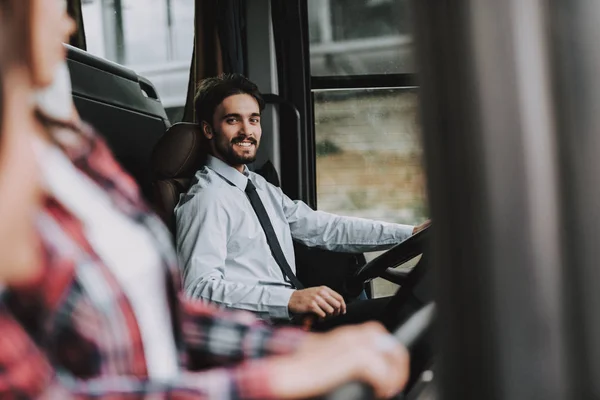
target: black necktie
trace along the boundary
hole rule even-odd
[[[247,185],[245,191],[256,214],[262,227],[273,256],[283,273],[296,289],[303,289],[304,287],[294,274],[285,257],[279,243],[268,215],[253,183],[248,179]]]

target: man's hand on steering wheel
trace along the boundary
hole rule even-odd
[[[414,235],[419,232],[427,228],[431,225],[431,220],[429,219],[419,225],[414,227],[412,234]]]

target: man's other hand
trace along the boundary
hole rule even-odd
[[[419,225],[414,227],[413,231],[413,235],[427,228],[431,225],[431,220],[428,219],[423,223]]]
[[[314,314],[322,318],[329,316],[335,316],[346,313],[346,305],[342,296],[333,290],[325,286],[319,286],[295,291],[292,295],[289,301],[288,307],[291,312],[297,314],[305,314],[309,313]]]

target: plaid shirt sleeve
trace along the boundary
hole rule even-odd
[[[289,328],[285,327],[277,328],[266,324],[250,313],[244,312],[233,312],[229,310],[222,310],[201,301],[192,301],[181,298],[183,312],[183,338],[189,358],[187,367],[194,370],[217,366],[225,366],[238,363],[245,360],[266,357],[264,356],[289,354],[296,350],[308,333],[296,328]]]
[[[82,381],[56,374],[43,354],[21,327],[10,315],[2,310],[0,317],[0,398],[4,400],[44,399],[81,400],[93,399],[102,400],[138,400],[142,399],[163,400],[219,399],[271,399],[276,397],[271,393],[269,385],[272,368],[268,360],[247,362],[230,369],[224,368],[192,373],[185,373],[172,383],[159,383],[132,377],[116,377]]]

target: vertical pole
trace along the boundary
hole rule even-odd
[[[167,53],[168,61],[173,61],[175,57],[174,52],[175,46],[173,28],[173,17],[172,4],[172,0],[165,0],[167,21]]]
[[[124,64],[127,62],[126,57],[126,48],[123,15],[122,0],[114,0],[115,32],[116,54],[116,59],[117,63]]]
[[[105,57],[110,60],[122,64],[126,64],[126,55],[124,35],[123,17],[122,12],[122,0],[101,0],[103,31],[105,47]]]
[[[331,0],[319,0],[318,4],[319,10],[318,16],[318,20],[320,31],[320,38],[322,43],[329,43],[333,41],[332,17],[331,14]]]

